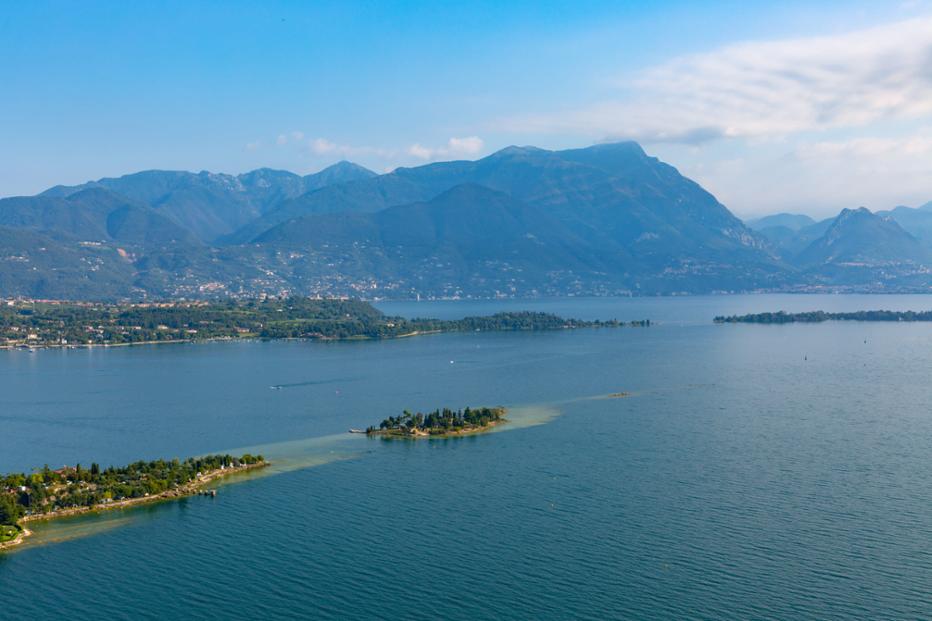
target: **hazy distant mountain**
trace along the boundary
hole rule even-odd
[[[105,188],[133,200],[150,206],[194,234],[203,241],[210,242],[245,225],[282,201],[331,184],[374,177],[375,173],[353,163],[341,162],[317,173],[302,177],[291,172],[268,169],[261,169],[235,176],[205,172],[193,173],[181,171],[145,171],[116,178],[106,178],[76,186],[54,186],[41,195],[48,197],[66,197],[90,188]]]
[[[914,237],[908,233],[892,218],[877,215],[862,207],[857,209],[845,209],[832,222],[824,234],[813,242],[797,256],[796,262],[806,265],[841,264],[884,265],[909,262],[921,263],[930,260],[930,252]]]
[[[646,155],[636,143],[622,143],[555,152],[529,147],[511,147],[475,162],[447,162],[400,170],[379,177],[329,187],[286,201],[237,233],[234,239],[260,245],[283,244],[294,250],[320,251],[327,245],[318,262],[343,265],[343,271],[357,273],[359,264],[383,265],[390,254],[397,275],[405,271],[401,248],[408,247],[411,254],[434,234],[422,214],[441,212],[475,219],[471,227],[462,221],[458,226],[472,239],[501,219],[503,214],[488,209],[488,205],[505,206],[489,198],[497,193],[512,198],[511,210],[521,206],[524,224],[504,250],[485,245],[482,254],[472,255],[478,272],[490,265],[498,266],[481,275],[498,290],[516,286],[501,275],[511,270],[511,277],[525,284],[544,282],[545,265],[553,280],[581,281],[616,290],[690,290],[760,286],[781,277],[780,263],[765,250],[764,243],[700,186],[680,175],[675,169]],[[412,241],[408,245],[388,243],[386,249],[373,241],[384,237],[387,230],[404,230]],[[537,239],[538,243],[518,243],[521,234]],[[443,209],[430,198],[442,194]],[[564,251],[559,262],[550,259],[558,250]],[[443,255],[436,243],[428,253]],[[527,263],[517,278],[514,266]]]
[[[119,252],[113,247],[64,242],[49,237],[33,230],[0,226],[0,295],[26,295],[37,298],[97,299],[127,297],[139,292],[133,289],[134,269],[130,261],[120,256]]]
[[[305,215],[330,212],[373,212],[392,206],[427,200],[457,185],[472,183],[505,193],[556,218],[572,230],[613,243],[640,244],[651,254],[678,256],[684,248],[713,254],[719,250],[759,250],[763,248],[762,240],[756,237],[710,194],[669,166],[649,156],[635,143],[617,143],[575,150],[553,152],[529,147],[511,147],[475,162],[446,162],[405,169],[367,180],[332,186],[283,203],[249,226],[250,230],[272,226]]]
[[[763,231],[769,228],[775,227],[786,228],[794,232],[811,225],[816,222],[811,217],[801,214],[779,213],[745,221],[745,224],[750,228],[757,231]]]
[[[902,228],[921,241],[927,246],[932,247],[932,203],[928,203],[918,208],[912,208],[904,206],[899,206],[889,211],[877,212],[879,215],[888,216],[895,220]]]
[[[780,257],[790,261],[803,250],[826,232],[836,218],[827,218],[796,230],[783,226],[769,226],[756,231],[769,241]]]
[[[207,173],[148,171],[71,187],[57,186],[37,196],[0,199],[0,295],[78,298],[247,296],[260,293],[345,294],[370,297],[630,294],[839,287],[927,290],[929,253],[922,241],[932,208],[898,208],[883,218],[864,209],[843,211],[838,217],[816,222],[804,216],[781,214],[752,222],[761,232],[751,231],[703,188],[630,142],[559,151],[513,146],[476,161],[440,162],[379,175],[346,161],[305,177],[265,168],[236,176]]]
[[[390,280],[405,288],[439,293],[449,286],[465,290],[485,289],[506,292],[513,286],[526,290],[549,285],[555,273],[584,273],[616,267],[623,259],[632,260],[628,254],[609,257],[611,266],[551,217],[505,194],[474,184],[462,184],[426,202],[393,207],[374,213],[347,212],[309,215],[277,226],[261,235],[255,242],[263,246],[313,253],[315,264],[335,266],[340,274]]]
[[[102,187],[91,187],[64,196],[46,195],[0,199],[0,226],[16,229],[28,229],[54,238],[91,242],[115,241],[133,246],[162,248],[172,245],[199,245],[198,240],[192,233],[148,206],[115,193]]]
[[[798,263],[800,254],[824,235],[836,222],[840,216],[848,214],[851,210],[844,210],[839,216],[816,222],[807,216],[792,214],[777,214],[754,220],[748,221],[748,225],[767,239],[784,259],[792,263]],[[878,217],[891,219],[907,233],[918,240],[922,245],[932,248],[932,202],[917,208],[900,206],[888,211],[879,211],[874,214]],[[902,260],[907,262],[915,260],[915,256],[911,256],[911,243],[904,247]],[[866,210],[862,209],[858,212],[863,216]],[[873,235],[865,232],[862,237]],[[853,234],[853,230],[845,234]],[[876,243],[882,243],[879,238]]]
[[[808,228],[825,227],[824,233],[789,260],[800,269],[800,280],[811,286],[829,287],[872,292],[895,291],[926,292],[932,290],[929,266],[932,266],[932,252],[917,239],[906,231],[891,217],[875,214],[863,207],[858,209],[845,209],[835,218]]]
[[[282,203],[236,234],[233,241],[246,242],[275,225],[300,216],[318,213],[350,211],[374,212],[391,206],[427,200],[457,185],[475,183],[502,192],[570,220],[585,219],[595,211],[601,216],[612,212],[627,225],[622,232],[634,239],[645,233],[659,235],[683,225],[697,225],[703,229],[689,231],[704,236],[708,227],[716,228],[740,243],[754,245],[756,241],[742,223],[697,184],[681,176],[674,168],[646,155],[637,143],[626,142],[565,151],[548,151],[532,147],[510,147],[477,161],[441,162],[414,168],[401,168],[391,173],[366,180],[332,186]]]

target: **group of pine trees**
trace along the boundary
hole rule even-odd
[[[138,461],[123,467],[110,467],[103,469],[95,463],[86,469],[80,465],[53,470],[47,466],[31,474],[13,473],[0,477],[0,524],[14,524],[26,513],[47,513],[59,509],[94,506],[110,501],[156,494],[179,487],[196,479],[199,474],[223,468],[263,463],[264,457],[246,454],[240,457],[228,455],[213,455],[181,461],[177,459],[169,460]]]
[[[408,433],[418,431],[426,431],[432,433],[440,433],[484,427],[504,419],[505,409],[500,407],[492,408],[485,407],[477,408],[466,408],[461,410],[438,409],[428,413],[412,413],[406,409],[400,416],[390,416],[382,421],[378,427],[369,427],[366,433],[376,433],[382,431],[396,431]]]

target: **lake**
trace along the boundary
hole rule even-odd
[[[714,315],[776,310],[932,309],[932,296],[754,296],[381,303],[388,314],[450,318],[515,309],[543,310],[586,319],[652,319],[654,327],[535,333],[446,334],[377,342],[239,342],[0,353],[0,471],[95,462],[103,464],[258,448],[275,462],[269,472],[221,486],[219,494],[40,525],[33,543],[0,557],[0,599],[13,618],[128,619],[545,619],[926,618],[932,616],[932,381],[932,324],[843,323],[772,325],[713,325]],[[505,404],[514,421],[489,434],[444,440],[394,441],[346,434],[402,410]],[[632,393],[628,398],[605,398],[618,390]]]

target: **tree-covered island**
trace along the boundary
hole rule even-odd
[[[418,412],[414,414],[406,410],[399,416],[390,416],[382,421],[378,427],[372,426],[366,429],[366,435],[371,435],[391,437],[446,437],[480,432],[507,421],[505,417],[506,409],[502,407],[490,407],[471,408],[467,407],[462,410],[438,409],[426,414]]]
[[[533,312],[503,312],[488,316],[463,318],[458,320],[410,319],[386,315],[367,302],[345,299],[266,298],[244,301],[147,303],[143,304],[67,303],[11,300],[0,304],[0,347],[27,347],[125,345],[137,343],[186,342],[216,339],[260,338],[265,339],[372,339],[393,338],[440,332],[492,331],[534,331],[605,327],[649,326],[649,320],[631,322],[566,319],[549,313]]]
[[[841,312],[828,312],[819,310],[795,313],[788,313],[784,311],[728,316],[718,316],[714,318],[714,323],[744,323],[767,324],[807,323],[819,323],[829,321],[899,322],[925,322],[932,321],[932,311],[898,311],[884,310]]]
[[[0,476],[0,549],[20,543],[28,533],[23,523],[34,520],[49,519],[91,511],[126,507],[147,502],[193,495],[203,490],[205,484],[217,478],[269,465],[263,456],[246,454],[239,457],[228,455],[211,455],[197,458],[147,461],[139,461],[123,467],[101,468],[96,462],[86,468],[79,465],[52,470],[47,466],[30,474],[14,473]]]

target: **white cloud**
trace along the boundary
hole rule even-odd
[[[328,154],[337,149],[338,145],[335,144],[323,138],[317,138],[311,141],[311,148],[315,153],[322,154]]]
[[[873,210],[889,209],[900,204],[916,206],[932,200],[932,126],[899,136],[860,136],[851,138],[784,145],[780,147],[748,148],[731,157],[709,157],[705,147],[693,155],[684,152],[682,147],[670,147],[669,159],[680,159],[680,170],[711,191],[727,206],[742,215],[762,215],[779,211],[801,212],[817,217],[835,215],[841,208],[865,206]]]
[[[413,144],[407,149],[407,153],[416,158],[423,160],[431,160],[445,158],[453,158],[479,155],[484,147],[484,141],[477,136],[469,136],[467,137],[453,137],[448,140],[445,146],[434,148],[426,147],[418,143]]]
[[[301,131],[296,130],[290,132],[287,134],[283,133],[278,135],[275,142],[279,146],[283,146],[289,144],[289,142],[300,143],[304,140],[305,134]]]
[[[887,209],[899,204],[915,205],[932,200],[932,132],[927,130],[915,135],[891,138],[861,137],[843,141],[824,141],[798,147],[789,163],[794,163],[800,194],[808,196],[816,204],[829,201],[842,202],[847,206],[865,205],[873,209]]]
[[[257,140],[256,141],[250,142],[245,145],[246,150],[249,151],[254,151],[260,148],[261,146],[261,141]]]
[[[471,136],[467,137],[459,138],[454,137],[449,139],[448,144],[448,150],[453,153],[459,153],[469,155],[475,155],[481,152],[484,145],[483,140],[477,136]]]
[[[311,151],[318,155],[327,155],[343,157],[371,157],[390,160],[402,159],[406,156],[425,161],[447,158],[458,158],[478,155],[482,151],[484,144],[483,140],[476,136],[450,138],[444,146],[433,148],[414,143],[402,152],[397,149],[335,143],[326,138],[320,137],[312,139],[308,143]]]
[[[880,120],[922,118],[932,113],[932,18],[922,17],[839,35],[743,43],[700,54],[679,57],[646,70],[620,84],[617,98],[569,112],[512,119],[503,123],[507,129],[528,131],[581,132],[604,137],[628,137],[650,142],[678,142],[695,144],[719,137],[761,137],[785,135],[805,131],[864,126]]]
[[[423,146],[418,143],[415,143],[410,146],[407,151],[411,155],[417,158],[427,160],[432,158],[434,154],[434,150]]]
[[[483,140],[477,136],[452,137],[441,147],[426,147],[416,143],[406,148],[386,147],[341,143],[322,136],[307,138],[301,130],[280,134],[273,138],[274,143],[280,147],[289,145],[288,150],[294,150],[296,156],[320,158],[361,160],[374,169],[392,170],[401,165],[409,165],[414,161],[418,162],[473,157],[479,155],[485,146]],[[245,146],[249,150],[259,149],[262,143],[258,140]]]
[[[342,157],[367,157],[390,158],[396,155],[397,151],[391,149],[387,149],[371,146],[360,146],[335,143],[325,138],[319,137],[309,141],[309,146],[312,152],[319,155],[334,155]]]
[[[932,154],[932,138],[927,133],[903,138],[885,138],[865,137],[844,141],[822,141],[801,147],[797,152],[800,159],[811,161],[826,158],[881,158],[902,157],[909,158],[924,157]],[[932,167],[931,163],[926,163],[925,169]]]

